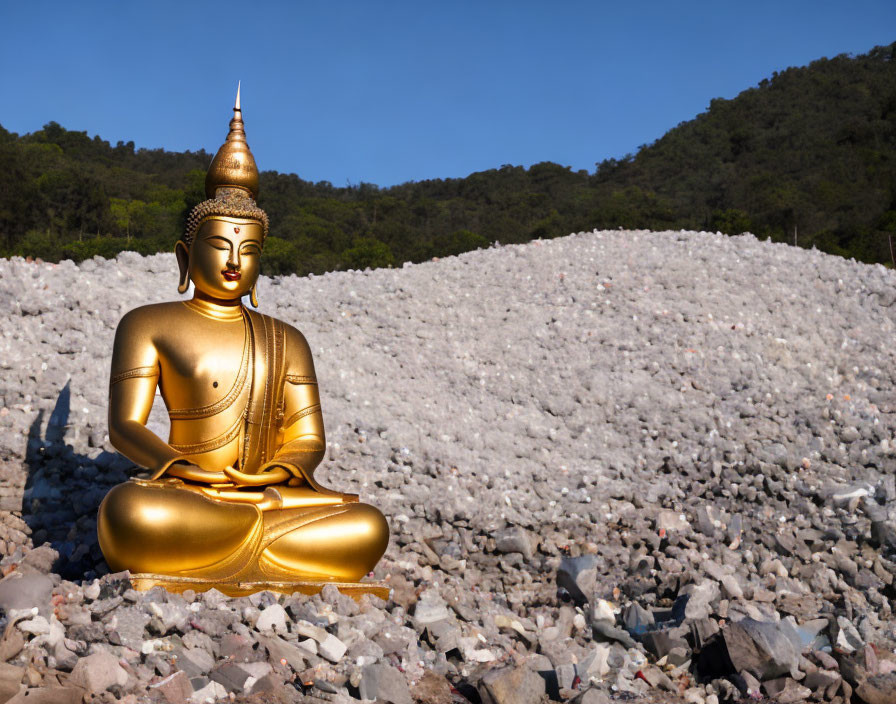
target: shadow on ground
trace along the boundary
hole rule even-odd
[[[60,392],[53,410],[44,424],[44,411],[39,412],[29,430],[26,454],[27,478],[23,497],[22,515],[31,530],[33,546],[48,543],[60,554],[52,569],[68,580],[79,582],[105,574],[108,570],[97,541],[96,520],[98,506],[111,487],[128,479],[133,464],[117,453],[103,452],[94,458],[76,453],[71,445],[65,442],[70,416],[70,388],[68,382]]]

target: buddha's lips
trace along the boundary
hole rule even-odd
[[[225,279],[229,281],[238,281],[241,277],[241,273],[238,271],[229,270],[225,270],[222,272]]]

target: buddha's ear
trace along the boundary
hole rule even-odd
[[[189,286],[189,249],[183,241],[179,240],[175,246],[175,254],[177,259],[179,270],[179,279],[178,292],[182,294],[188,290]]]

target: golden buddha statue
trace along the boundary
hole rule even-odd
[[[373,569],[388,545],[388,525],[380,512],[351,495],[325,489],[312,477],[325,452],[325,438],[317,383],[310,349],[302,333],[289,325],[245,307],[240,300],[247,294],[257,309],[255,289],[262,247],[269,228],[267,216],[256,204],[259,174],[245,137],[238,92],[227,140],[214,157],[206,178],[206,200],[192,209],[185,232],[175,249],[180,274],[179,293],[194,285],[193,299],[142,306],[127,313],[117,327],[111,364],[109,426],[111,443],[125,456],[150,471],[149,479],[133,479],[111,489],[99,508],[98,537],[106,561],[113,570],[130,570],[138,589],[160,584],[174,590],[215,588],[236,595],[263,588],[304,591],[326,582],[354,583]],[[170,432],[167,443],[146,427],[157,386],[169,412]]]

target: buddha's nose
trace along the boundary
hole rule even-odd
[[[226,265],[228,269],[237,270],[241,268],[240,256],[238,250],[232,249],[228,257],[227,263]]]

